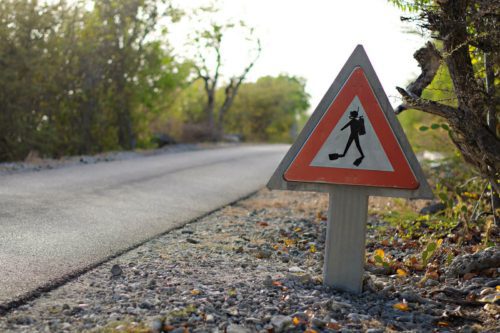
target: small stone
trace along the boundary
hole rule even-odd
[[[199,244],[200,242],[200,241],[195,239],[189,238],[188,239],[187,237],[186,242],[193,244]]]
[[[312,321],[312,325],[318,328],[322,328],[326,326],[326,322],[318,318],[313,318]]]
[[[351,308],[352,306],[351,304],[343,302],[339,302],[334,300],[332,300],[330,306],[331,311],[340,312],[345,309]]]
[[[420,210],[420,214],[423,215],[430,215],[435,214],[446,209],[446,205],[440,202],[432,204],[429,204],[431,205],[425,207]]]
[[[210,314],[206,314],[205,317],[205,321],[209,323],[213,323],[215,320],[214,315]]]
[[[382,333],[386,331],[382,328],[370,328],[366,330],[366,333]]]
[[[115,278],[123,275],[123,271],[121,267],[117,264],[116,264],[112,266],[111,271],[112,277],[114,277]]]
[[[120,319],[120,314],[116,313],[111,313],[109,316],[109,321],[119,321]]]
[[[71,328],[72,326],[70,323],[66,322],[64,323],[63,323],[61,327],[63,328],[61,329],[66,329],[66,330]]]
[[[273,287],[273,281],[271,276],[267,275],[264,280],[263,283],[264,286],[267,287]]]
[[[294,273],[301,273],[305,272],[304,270],[297,266],[292,266],[294,267],[290,267],[288,270],[289,272]]]
[[[233,324],[230,324],[226,329],[226,333],[251,333],[251,330],[242,326]]]
[[[272,252],[269,250],[265,249],[261,249],[257,251],[256,256],[259,259],[267,259],[271,257],[272,256]]]
[[[154,307],[155,306],[150,303],[146,301],[144,301],[139,304],[139,308],[144,309],[153,309]]]
[[[152,332],[155,333],[160,333],[162,330],[163,325],[163,321],[159,319],[155,319],[151,322],[150,327]]]
[[[245,318],[245,322],[255,324],[260,324],[261,322],[262,321],[257,318],[251,317],[247,317],[249,318]]]
[[[424,285],[427,287],[433,287],[439,285],[439,281],[433,280],[434,279],[429,279],[425,281]]]
[[[179,327],[171,331],[169,332],[171,333],[182,333],[186,332],[185,328],[183,327]]]
[[[14,323],[18,325],[30,325],[34,323],[35,321],[34,319],[28,316],[20,316],[15,318],[14,319]]]
[[[347,316],[348,319],[353,322],[357,322],[366,321],[372,318],[368,315],[365,315],[357,313],[349,313]]]
[[[147,287],[147,288],[151,290],[156,288],[156,280],[153,279],[149,281]]]
[[[286,328],[292,324],[292,318],[288,316],[278,315],[276,315],[271,318],[270,322],[274,329],[276,333],[278,333],[283,332]]]

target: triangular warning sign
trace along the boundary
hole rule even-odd
[[[395,137],[389,124],[374,95],[362,69],[358,66],[352,73],[298,154],[284,174],[284,178],[289,181],[316,182],[352,185],[358,185],[415,189],[419,185]],[[350,160],[352,155],[357,155],[356,159]],[[354,104],[360,108],[353,109]]]
[[[326,190],[332,185],[361,186],[367,189],[367,193],[374,195],[385,195],[418,198],[432,198],[432,193],[388,100],[362,46],[358,46],[349,59],[317,108],[294,144],[285,157],[268,184],[271,189]]]
[[[392,165],[364,108],[358,96],[355,96],[353,100],[346,109],[333,129],[312,161],[309,165],[316,167],[342,168],[360,170],[394,171]],[[353,111],[357,113],[353,117]]]

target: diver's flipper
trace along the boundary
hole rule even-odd
[[[330,160],[335,160],[341,157],[343,157],[336,153],[332,153],[334,154],[330,154],[328,155]]]
[[[359,166],[364,158],[364,156],[363,156],[359,158],[354,161],[353,163],[355,166]]]

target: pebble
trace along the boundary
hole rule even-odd
[[[276,315],[271,318],[270,322],[276,333],[278,333],[283,332],[286,328],[292,324],[292,318],[289,316],[280,315]]]
[[[305,272],[304,270],[299,267],[295,266],[291,267],[288,270],[289,272],[294,273],[301,273]]]
[[[123,275],[123,271],[119,264],[114,264],[111,269],[111,273],[113,278],[119,277]]]
[[[253,332],[249,329],[245,327],[238,325],[232,324],[226,327],[226,333],[250,333]]]

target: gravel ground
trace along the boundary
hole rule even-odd
[[[500,332],[498,302],[499,279],[497,274],[479,275],[467,279],[441,276],[435,279],[423,279],[422,274],[393,274],[381,266],[368,264],[363,294],[357,296],[323,287],[321,282],[326,221],[327,197],[322,194],[262,190],[255,195],[151,241],[0,317],[0,332],[225,332],[372,332],[410,331],[415,332]],[[384,223],[370,216],[367,253],[376,248],[376,226]],[[491,297],[493,302],[478,301],[480,297]],[[498,255],[497,249],[488,253]]]

